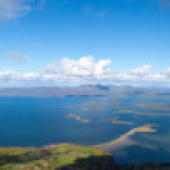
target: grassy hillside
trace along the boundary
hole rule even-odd
[[[37,170],[42,169],[44,170],[49,169],[66,169],[70,168],[75,169],[88,169],[92,167],[94,169],[110,169],[113,165],[113,160],[110,154],[92,147],[84,147],[76,145],[64,144],[59,144],[61,145],[56,145],[46,148],[33,149],[25,148],[1,148],[0,151],[0,169],[3,170],[11,169],[13,170],[26,169],[24,170],[35,169]]]
[[[8,148],[0,148],[0,170],[21,170],[19,169],[26,170],[135,170],[170,170],[170,164],[157,164],[155,163],[151,164],[147,164],[129,165],[121,166],[114,164],[113,158],[110,154],[95,148],[96,147],[85,147],[77,145],[65,144],[61,144],[43,148],[33,148],[35,149],[27,148],[14,147]]]

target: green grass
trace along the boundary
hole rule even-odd
[[[58,169],[63,170],[62,168],[66,169],[77,170],[86,170],[90,169],[99,170],[128,170],[135,169],[141,166],[141,169],[145,169],[156,170],[154,169],[162,170],[166,167],[168,169],[170,168],[170,164],[165,165],[161,164],[153,164],[133,165],[121,166],[114,164],[112,156],[110,154],[98,149],[94,147],[85,147],[77,145],[65,144],[61,144],[57,145],[54,145],[47,148],[36,148],[34,149],[14,147],[8,148],[0,148],[0,170],[21,170],[19,169],[26,170],[53,170]]]
[[[96,156],[101,157],[105,157],[109,156],[110,158],[110,154],[100,150],[93,147],[85,147],[77,145],[63,144],[58,144],[60,145],[56,145],[46,148],[33,149],[25,148],[1,148],[0,151],[0,169],[4,170],[9,169],[15,170],[24,169],[31,169],[33,168],[38,170],[41,169],[54,169],[58,167],[77,166],[89,166],[90,162],[91,162],[89,158],[91,156]],[[81,160],[79,161],[76,160]]]

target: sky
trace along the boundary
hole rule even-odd
[[[21,87],[52,86],[75,86],[85,84],[104,84],[123,85],[146,86],[163,86],[170,87],[170,0],[0,0],[0,87]]]

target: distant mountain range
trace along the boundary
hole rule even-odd
[[[71,87],[46,87],[26,88],[4,88],[0,89],[0,95],[11,96],[71,96],[75,95],[90,96],[99,96],[112,95],[116,96],[123,95],[130,95],[134,96],[141,95],[166,95],[164,96],[170,95],[170,89],[156,88],[147,88],[128,86],[124,86],[104,85],[81,85],[83,86]]]

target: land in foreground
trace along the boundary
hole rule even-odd
[[[128,165],[120,166],[115,164],[111,154],[93,147],[85,147],[77,145],[69,144],[59,144],[57,145],[53,145],[48,147],[40,148],[23,148],[19,147],[3,148],[0,149],[0,169],[3,170],[11,169],[12,170],[19,170],[21,169],[26,170],[30,170],[34,169],[38,170],[55,169],[68,170],[66,169],[73,170],[84,170],[88,169],[101,170],[123,170],[138,169],[143,170],[147,169],[152,170],[165,170],[170,168],[170,164],[150,164],[132,165]]]

